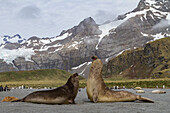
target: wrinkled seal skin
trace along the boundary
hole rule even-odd
[[[52,90],[47,90],[37,91],[32,93],[28,95],[22,99],[15,101],[12,102],[28,102],[32,103],[47,104],[75,104],[75,101],[74,100],[77,95],[79,86],[79,82],[78,75],[76,72],[75,74],[71,75],[66,84],[62,86]]]
[[[144,102],[149,102],[153,103],[153,101],[147,98],[145,98],[127,91],[115,91],[111,90],[106,86],[102,77],[102,71],[103,65],[100,59],[94,59],[93,60],[93,61],[90,68],[90,72],[87,81],[87,95],[89,99],[93,102],[128,102],[138,100],[140,100]],[[96,58],[96,55],[95,57]]]

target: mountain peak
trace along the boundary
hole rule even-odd
[[[165,12],[170,12],[170,1],[168,0],[141,0],[138,5],[136,9],[135,8],[133,12],[140,11],[146,9],[150,9],[151,8]]]
[[[93,18],[91,17],[89,17],[87,18],[82,21],[81,21],[79,25],[83,25],[82,24],[85,26],[90,25],[97,25]]]
[[[89,17],[87,18],[80,22],[81,23],[77,26],[76,26],[73,28],[74,30],[73,34],[76,35],[84,36],[99,35],[101,34],[101,31],[100,31],[98,26],[92,17]]]

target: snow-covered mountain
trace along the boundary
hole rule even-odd
[[[32,37],[24,42],[15,44],[16,41],[9,43],[3,42],[5,38],[0,39],[1,44],[0,49],[1,53],[0,58],[0,72],[5,71],[28,70],[42,69],[57,68],[71,71],[72,72],[78,72],[83,76],[87,77],[88,70],[91,62],[91,56],[96,55],[104,61],[108,61],[109,59],[114,57],[119,54],[123,51],[127,49],[132,49],[143,46],[145,44],[150,41],[165,37],[166,36],[170,36],[170,0],[141,0],[137,8],[132,11],[122,15],[119,15],[117,18],[107,22],[107,23],[101,25],[97,25],[95,21],[90,17],[83,20],[79,25],[75,26],[71,29],[65,30],[58,36],[50,38],[46,38]]]
[[[105,37],[100,41],[99,47],[100,53],[103,53],[100,55],[105,57],[106,52],[101,52],[102,51],[108,51],[107,53],[108,57],[112,57],[112,56],[117,54],[122,51],[122,48],[124,48],[123,50],[130,48],[138,47],[141,46],[149,41],[154,40],[165,37],[170,35],[170,27],[169,29],[170,23],[169,24],[170,18],[170,9],[169,4],[170,6],[170,1],[168,0],[141,0],[137,8],[130,12],[123,15],[119,15],[115,20],[105,25],[107,29],[104,28],[104,32],[107,32]],[[107,48],[114,48],[118,50],[110,50]],[[162,24],[166,22],[167,23],[166,25]]]

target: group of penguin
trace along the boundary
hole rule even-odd
[[[4,87],[1,85],[0,88],[0,92],[5,91],[9,91],[9,89],[7,85]]]

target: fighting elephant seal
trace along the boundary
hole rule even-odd
[[[94,102],[122,102],[131,101],[140,100],[145,102],[149,102],[153,103],[153,101],[147,98],[145,98],[127,91],[115,91],[111,90],[106,86],[102,77],[102,71],[103,65],[100,59],[97,58],[97,56],[94,56],[92,57],[93,61],[90,68],[90,72],[87,81],[87,95],[90,100]]]
[[[12,102],[29,102],[33,103],[48,104],[74,104],[75,102],[74,100],[78,92],[79,84],[78,74],[76,73],[72,75],[71,75],[66,84],[62,86],[52,90],[47,90],[37,91],[32,93],[28,95],[22,99],[20,99]]]

